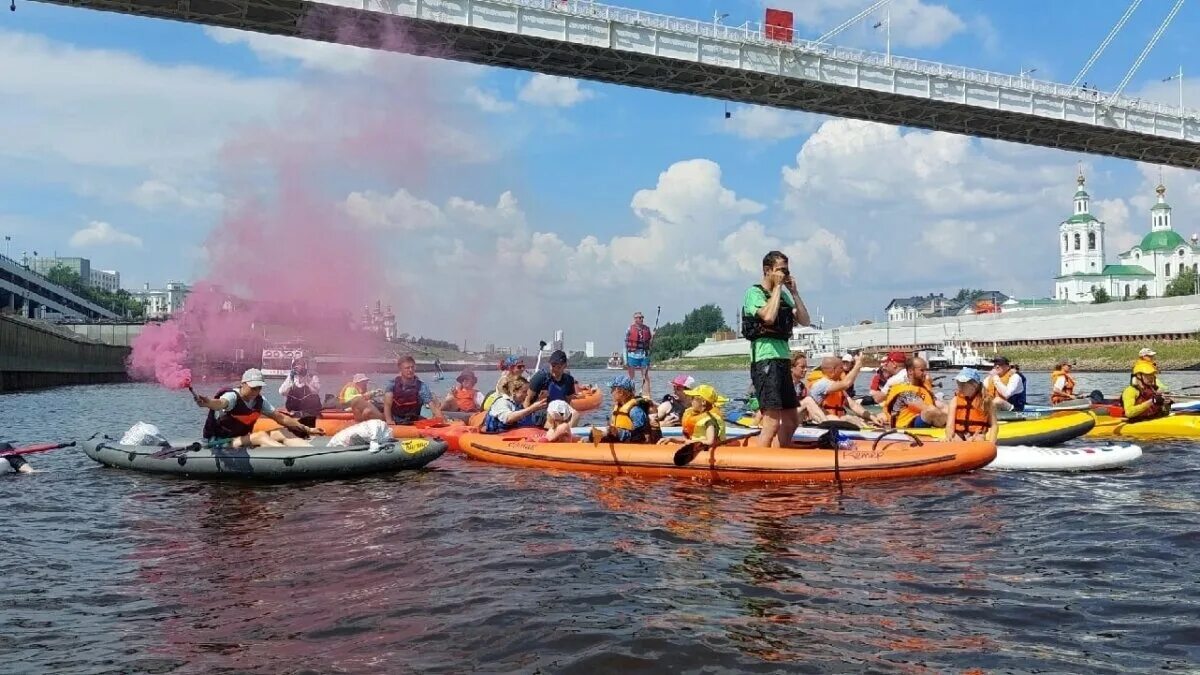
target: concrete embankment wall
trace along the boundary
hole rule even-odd
[[[1192,339],[1200,330],[1200,296],[1181,297],[1052,308],[996,314],[973,315],[924,320],[914,322],[896,322],[844,327],[825,331],[823,342],[835,342],[840,350],[934,347],[947,338],[959,337],[971,341],[981,349],[987,347],[1086,344],[1109,342],[1132,342],[1152,339],[1161,340]],[[740,339],[727,341],[707,341],[688,353],[688,357],[749,355],[749,342]],[[794,343],[795,350],[802,347]]]
[[[119,382],[127,380],[125,361],[129,353],[128,347],[106,345],[85,340],[44,323],[9,315],[0,315],[0,392],[68,385]]]

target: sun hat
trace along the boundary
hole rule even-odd
[[[261,370],[256,368],[252,368],[245,371],[242,375],[241,382],[252,387],[261,387],[265,386],[264,378]]]
[[[556,400],[549,403],[547,410],[548,415],[563,418],[569,418],[574,412],[573,408],[565,401],[561,400]]]
[[[711,385],[706,384],[702,384],[692,389],[688,390],[683,393],[693,397],[697,397],[713,405],[718,406],[725,403],[729,400],[718,393]]]
[[[371,379],[365,374],[361,373],[357,373],[352,377],[352,382],[356,383],[361,382],[368,381]]]
[[[1151,357],[1156,356],[1156,352],[1150,348],[1142,348],[1139,352],[1139,357]]]
[[[478,381],[477,375],[470,369],[465,369],[459,373],[456,379],[457,382],[462,383],[469,379],[473,379]]]
[[[634,391],[634,385],[631,379],[627,376],[622,375],[617,377],[611,382],[610,387],[612,389],[624,389],[631,392]]]
[[[675,387],[687,389],[695,385],[695,381],[693,377],[681,374],[672,379],[671,384]]]
[[[982,374],[976,369],[968,367],[964,367],[954,378],[956,382],[964,383],[971,382],[982,383]]]

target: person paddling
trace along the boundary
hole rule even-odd
[[[1000,410],[1021,412],[1025,410],[1026,402],[1025,378],[1011,364],[1008,358],[1004,356],[997,356],[993,361],[994,367],[984,384],[988,394],[996,400],[995,404]]]
[[[314,426],[322,408],[320,393],[320,382],[318,376],[314,373],[309,372],[307,361],[301,357],[293,361],[287,377],[279,389],[279,394],[285,398],[285,408],[307,426]]]
[[[217,444],[228,444],[235,448],[293,446],[311,445],[307,438],[311,435],[323,435],[323,431],[318,428],[308,426],[276,409],[260,395],[265,384],[261,370],[252,368],[244,372],[239,387],[220,390],[213,398],[193,393],[193,398],[197,405],[209,411],[203,430],[203,436],[206,441]],[[266,416],[285,428],[269,431],[253,431],[258,418]]]
[[[653,403],[643,398],[639,398],[634,395],[635,387],[632,379],[627,376],[617,376],[611,384],[610,389],[613,400],[613,408],[607,430],[602,434],[596,429],[592,430],[592,442],[655,443],[661,436],[660,428],[652,424],[649,413]]]
[[[21,455],[14,454],[0,457],[0,469],[10,468],[15,472],[24,474],[33,473],[33,468],[27,460]],[[10,443],[4,442],[0,442],[0,454],[16,449]]]
[[[1169,414],[1173,400],[1159,392],[1157,381],[1157,369],[1154,364],[1146,361],[1140,361],[1134,364],[1130,384],[1124,389],[1121,400],[1124,416],[1131,422],[1149,420]]]
[[[643,312],[637,311],[633,316],[633,322],[627,330],[625,337],[625,360],[627,377],[634,381],[636,372],[641,371],[641,385],[642,393],[645,398],[650,398],[651,394],[650,371],[650,347],[653,336],[651,329],[645,325]]]

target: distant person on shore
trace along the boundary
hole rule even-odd
[[[641,388],[643,396],[648,399],[651,397],[650,370],[650,347],[653,336],[649,327],[644,324],[644,315],[640,311],[634,313],[632,325],[627,329],[625,340],[625,355],[626,375],[635,382],[635,372],[642,371]]]
[[[994,367],[985,382],[985,387],[989,396],[994,399],[999,410],[1006,411],[1024,411],[1026,403],[1025,377],[1015,370],[1006,356],[997,356],[993,361]]]
[[[823,358],[821,366],[822,378],[812,385],[809,391],[809,397],[816,403],[827,418],[843,419],[856,424],[865,424],[872,421],[882,425],[888,422],[886,415],[873,416],[856,400],[848,396],[846,392],[861,370],[864,355],[860,355],[854,360],[850,373],[844,373],[841,360],[834,356]]]
[[[492,404],[484,418],[483,433],[499,433],[519,427],[534,427],[539,426],[533,416],[549,407],[546,400],[536,400],[523,407],[521,401],[526,399],[528,392],[528,382],[522,377],[506,379],[505,390]]]
[[[998,426],[995,407],[983,384],[983,375],[975,368],[963,368],[961,372],[955,376],[956,390],[954,398],[950,401],[947,412],[945,439],[950,440],[982,440],[995,441],[998,433]]]
[[[751,360],[750,369],[751,381],[762,412],[761,432],[754,441],[757,446],[790,446],[798,422],[796,390],[792,379],[789,342],[794,325],[808,325],[810,319],[808,311],[798,293],[790,271],[788,257],[778,250],[767,252],[762,261],[762,276],[759,282],[748,288],[744,296],[741,316],[743,336],[750,341]]]
[[[822,422],[826,420],[826,416],[817,403],[809,396],[808,377],[808,364],[807,355],[803,352],[796,352],[791,355],[791,374],[798,401],[798,420],[801,424]]]
[[[882,404],[886,398],[889,380],[900,372],[904,372],[904,364],[907,358],[906,353],[899,351],[891,351],[880,364],[870,383],[869,394],[872,400],[877,404]]]
[[[9,467],[14,472],[26,474],[34,472],[33,468],[29,462],[21,455],[10,455],[5,457],[0,457],[0,473],[4,473]],[[17,449],[9,443],[4,442],[0,442],[0,453]]]
[[[1075,399],[1074,391],[1076,383],[1071,374],[1072,365],[1067,361],[1063,360],[1058,362],[1050,377],[1051,383],[1051,389],[1050,402],[1052,405]]]
[[[316,374],[309,371],[307,362],[304,358],[293,359],[288,375],[279,389],[279,394],[284,397],[286,409],[302,423],[308,426],[314,426],[323,406],[320,395],[320,381]]]
[[[203,428],[203,437],[206,441],[229,445],[236,448],[295,446],[312,445],[308,438],[312,435],[324,435],[320,429],[308,426],[277,409],[263,398],[261,393],[265,383],[261,370],[252,368],[244,372],[239,387],[220,390],[213,398],[194,393],[193,398],[197,405],[209,411]],[[283,429],[255,432],[254,427],[259,418],[264,416],[278,423]]]
[[[1172,399],[1162,394],[1159,390],[1157,382],[1157,368],[1150,362],[1139,362],[1134,365],[1130,383],[1123,391],[1121,399],[1124,416],[1130,421],[1141,421],[1168,415],[1173,403]]]
[[[478,378],[474,372],[468,368],[460,372],[456,379],[456,383],[448,393],[443,401],[442,410],[447,411],[472,413],[482,410],[485,395],[477,389]]]
[[[440,415],[440,403],[434,399],[429,387],[416,376],[416,360],[407,354],[398,360],[398,375],[394,378],[391,387],[384,393],[384,418],[386,423],[390,425],[396,424],[405,425],[411,424],[422,418],[421,411],[424,406],[429,406],[434,419]]]
[[[372,401],[373,396],[382,394],[381,390],[369,390],[369,377],[362,373],[356,373],[350,382],[343,386],[338,395],[338,400],[345,411],[351,412],[356,422],[376,419],[383,420],[385,416]]]
[[[883,405],[884,413],[887,417],[888,427],[897,429],[945,427],[947,419],[947,413],[938,406],[927,373],[927,362],[919,357],[909,357],[904,364],[908,374],[908,383],[892,386]]]

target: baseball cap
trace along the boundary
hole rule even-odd
[[[562,418],[569,418],[574,412],[573,408],[565,401],[561,400],[556,400],[549,403],[547,410],[548,415],[555,416]]]
[[[261,370],[252,367],[244,372],[241,379],[242,383],[246,384],[252,387],[262,387],[266,385]]]
[[[1142,348],[1139,352],[1139,357],[1147,357],[1147,356],[1151,357],[1156,356],[1156,352],[1152,349],[1148,348]]]
[[[566,364],[568,360],[566,353],[562,350],[556,350],[549,356],[549,363],[553,365]]]
[[[631,392],[634,391],[634,385],[631,379],[627,376],[618,376],[611,382],[610,387],[612,389],[618,389],[616,388],[624,389]]]
[[[714,405],[721,405],[729,400],[718,393],[711,385],[706,384],[702,384],[692,389],[683,392],[687,395],[700,398]]]
[[[506,368],[524,364],[524,360],[523,356],[517,355],[510,355],[504,358],[503,367]]]
[[[365,374],[361,373],[357,373],[352,377],[352,382],[356,383],[359,382],[369,381],[370,378]]]
[[[678,375],[670,382],[675,387],[680,387],[686,389],[695,385],[695,381],[693,377],[685,375]]]
[[[955,377],[955,381],[963,383],[970,382],[982,383],[982,374],[976,369],[968,367],[964,367]]]
[[[478,381],[478,378],[474,372],[470,369],[465,369],[459,373],[456,379],[457,382],[461,383],[469,379],[473,379]]]
[[[904,363],[907,357],[905,353],[901,351],[892,351],[887,354],[886,361],[894,363]]]
[[[853,362],[854,358],[849,352],[845,353],[841,356],[841,360],[844,362]]]
[[[993,363],[996,365],[1011,365],[1009,359],[1004,356],[998,356],[993,359]]]

